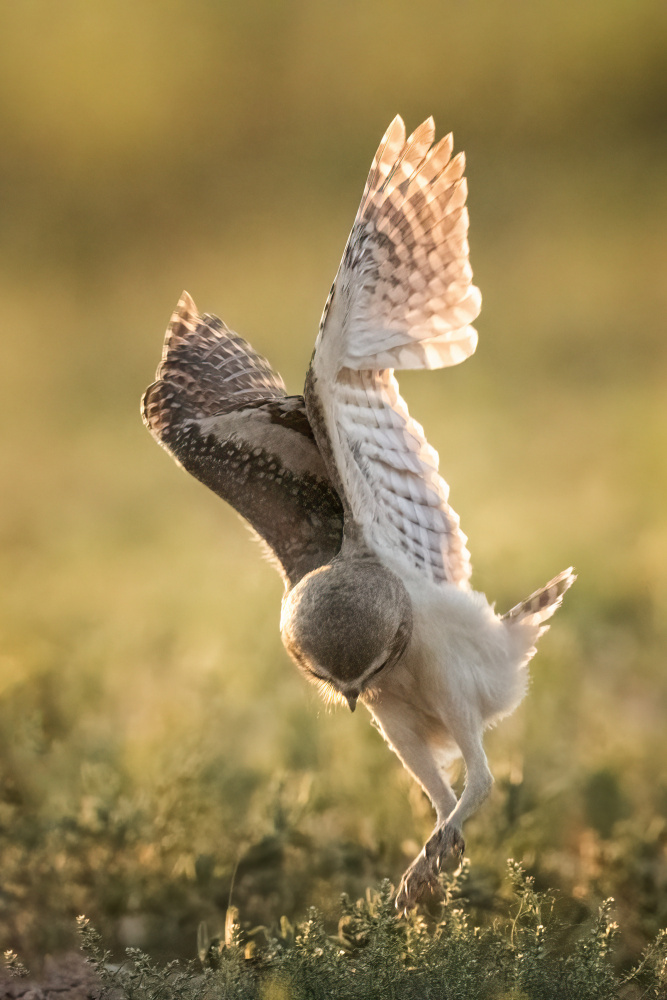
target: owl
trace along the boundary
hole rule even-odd
[[[150,432],[181,466],[234,507],[265,542],[285,583],[280,625],[284,647],[301,672],[331,701],[367,709],[387,743],[432,801],[436,816],[433,832],[403,876],[395,898],[401,912],[415,906],[426,890],[435,888],[442,864],[457,864],[464,851],[463,825],[488,795],[493,781],[483,746],[484,730],[514,710],[527,691],[527,666],[538,638],[575,578],[569,568],[504,615],[497,615],[485,596],[470,587],[470,556],[458,517],[448,502],[448,486],[438,472],[438,457],[400,395],[395,371],[458,365],[474,352],[478,338],[473,326],[482,302],[469,265],[467,194],[464,153],[453,156],[452,134],[436,142],[432,117],[407,137],[400,116],[390,125],[373,160],[359,208],[323,313],[302,396],[288,395],[281,378],[252,347],[214,315],[199,313],[191,297],[184,292],[172,316],[156,378],[141,401],[143,418]],[[448,777],[457,758],[465,764],[465,784],[458,801]]]

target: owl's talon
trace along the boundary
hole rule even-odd
[[[404,915],[418,903],[428,887],[433,894],[437,893],[439,888],[438,875],[442,868],[443,862],[452,857],[458,866],[465,851],[465,843],[461,833],[456,827],[445,824],[436,828],[420,853],[403,875],[396,898],[396,908]]]

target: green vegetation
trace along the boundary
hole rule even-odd
[[[329,4],[186,0],[116,2],[26,0],[1,9],[0,90],[4,115],[0,184],[7,197],[0,234],[3,352],[0,373],[0,838],[0,942],[30,964],[73,943],[76,915],[85,912],[115,956],[137,946],[160,961],[193,956],[198,924],[221,937],[230,901],[240,909],[243,931],[301,921],[311,905],[333,933],[342,891],[355,900],[386,877],[395,883],[431,828],[432,811],[363,715],[327,711],[286,659],[277,630],[281,584],[232,512],[174,467],[141,426],[137,402],[159,359],[162,333],[183,286],[267,354],[295,393],[300,390],[323,304],[378,140],[397,111],[413,126],[430,113],[468,154],[471,260],[484,297],[478,354],[459,369],[402,378],[405,395],[436,449],[473,552],[474,582],[504,610],[572,562],[580,574],[531,668],[532,684],[524,706],[486,739],[496,789],[465,832],[472,869],[465,893],[485,935],[508,913],[505,860],[514,856],[543,890],[555,888],[564,919],[583,935],[604,899],[613,895],[621,931],[614,961],[623,976],[667,922],[667,631],[666,192],[667,8],[648,0],[611,0],[607,4],[455,2]],[[433,909],[428,920],[454,919]]]
[[[306,920],[293,927],[284,917],[278,934],[260,926],[244,936],[237,921],[238,910],[230,908],[223,939],[210,940],[205,927],[200,930],[199,967],[172,962],[162,968],[137,949],[127,948],[125,964],[109,966],[110,954],[102,950],[100,937],[85,917],[78,918],[82,945],[106,989],[104,994],[129,1000],[177,1000],[274,998],[302,1000],[331,997],[388,1000],[449,1000],[455,998],[537,1000],[548,996],[552,1000],[611,1000],[618,997],[664,997],[667,993],[667,931],[660,934],[633,968],[623,975],[615,973],[610,958],[619,927],[611,920],[612,900],[606,900],[584,933],[573,936],[571,927],[555,914],[556,899],[553,894],[536,892],[532,881],[515,861],[508,863],[515,896],[510,919],[482,927],[473,925],[462,893],[467,869],[444,880],[442,906],[431,922],[413,915],[408,921],[396,916],[390,882],[353,904],[343,895],[337,935],[328,934],[322,917],[312,908]]]

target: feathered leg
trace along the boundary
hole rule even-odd
[[[461,797],[449,815],[444,820],[439,816],[434,830],[420,853],[403,875],[396,900],[397,909],[405,911],[415,905],[427,887],[434,888],[437,883],[437,875],[445,861],[452,857],[458,864],[466,848],[461,826],[479,807],[489,793],[493,780],[482,744],[482,727],[471,725],[455,734],[462,753],[466,769],[466,783]]]
[[[439,749],[435,740],[434,724],[438,726],[441,743],[448,743],[448,734],[444,726],[398,698],[383,692],[381,696],[368,705],[384,737],[406,768],[424,789],[436,809],[437,819],[435,828],[423,850],[404,874],[397,894],[396,905],[401,911],[414,907],[426,889],[437,889],[437,876],[446,853],[452,853],[458,857],[462,852],[463,844],[459,826],[449,826],[448,817],[459,816],[456,797],[446,777],[446,755]],[[475,782],[468,792],[467,802],[471,803],[474,788],[480,792],[483,782]],[[471,769],[477,774],[475,753],[470,751]],[[456,853],[460,839],[461,851]]]
[[[422,787],[435,807],[439,823],[444,822],[456,805],[456,797],[448,781],[437,751],[424,735],[428,728],[421,713],[400,699],[383,693],[381,697],[367,705],[386,741],[412,775]]]

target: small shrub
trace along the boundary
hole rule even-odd
[[[571,928],[559,917],[554,893],[536,891],[533,881],[516,862],[509,861],[509,873],[515,898],[509,916],[484,928],[471,924],[469,909],[463,895],[469,867],[466,862],[456,874],[442,876],[442,901],[434,919],[415,912],[406,919],[397,915],[393,903],[393,888],[387,880],[356,903],[343,896],[337,933],[329,933],[320,914],[312,908],[304,921],[294,927],[285,919],[273,933],[264,927],[243,932],[238,920],[238,912],[230,909],[223,939],[209,939],[205,927],[200,932],[198,944],[200,962],[157,964],[137,949],[126,949],[126,963],[115,967],[87,918],[78,918],[81,947],[100,977],[104,996],[128,1000],[325,1000],[334,996],[354,1000],[609,1000],[616,998],[667,998],[667,931],[661,932],[632,971],[622,977],[613,967],[612,954],[619,927],[611,918],[612,900],[604,901],[593,924],[573,942]]]

